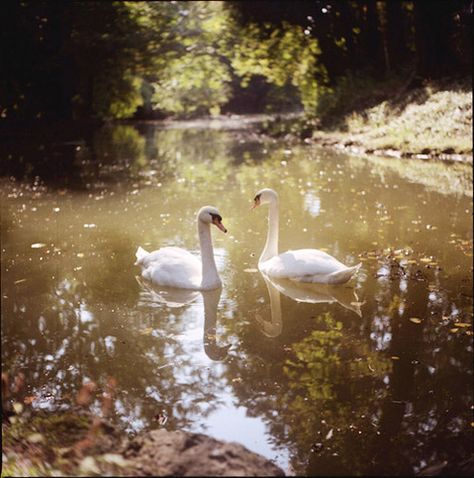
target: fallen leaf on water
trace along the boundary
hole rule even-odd
[[[327,439],[325,440],[328,440],[332,438],[333,434],[333,429],[331,429],[327,434],[325,438]]]
[[[414,323],[418,324],[421,323],[421,319],[417,318],[410,318],[409,320]]]
[[[243,272],[252,273],[258,272],[258,269],[252,268],[248,268],[243,270],[245,271]]]
[[[93,382],[88,382],[83,385],[81,389],[78,393],[76,398],[76,402],[81,406],[85,406],[89,404],[92,398],[92,392],[94,392],[96,388],[96,384]]]
[[[14,281],[15,286],[17,284],[18,284],[22,283],[28,280],[26,279],[21,279]]]
[[[398,360],[401,358],[397,356],[391,356],[390,358],[393,360]]]
[[[13,405],[13,410],[14,410],[16,414],[18,414],[22,413],[23,409],[23,405],[20,403],[19,402],[15,402]]]
[[[46,244],[42,243],[32,243],[30,247],[34,249],[46,247]]]
[[[140,332],[140,335],[149,335],[153,332],[153,328],[149,327],[144,329],[143,328]]]
[[[432,262],[433,260],[432,258],[428,257],[422,257],[421,259],[420,257],[420,262],[427,263]]]
[[[454,325],[457,327],[470,327],[471,325],[472,324],[461,322],[456,322]]]
[[[451,328],[450,331],[452,333],[454,333],[458,331],[460,329],[456,328]]]

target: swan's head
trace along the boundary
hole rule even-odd
[[[265,188],[257,192],[254,198],[254,203],[252,208],[254,208],[262,204],[277,202],[278,200],[278,194],[273,189]]]
[[[227,230],[222,223],[222,218],[219,212],[216,207],[210,206],[203,206],[199,211],[197,215],[198,220],[206,224],[213,224],[219,228],[219,229],[225,233],[227,232]]]

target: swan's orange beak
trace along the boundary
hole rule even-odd
[[[224,226],[219,218],[215,217],[214,217],[212,221],[212,223],[222,231],[225,233],[227,233],[227,229]]]

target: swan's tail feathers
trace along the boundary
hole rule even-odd
[[[361,268],[362,262],[356,265],[343,270],[339,271],[333,273],[328,276],[328,284],[341,284],[345,283],[350,280],[353,275]]]
[[[146,257],[149,253],[141,247],[140,246],[137,248],[136,255],[135,253],[137,259],[134,265],[141,265],[141,263],[144,257]]]

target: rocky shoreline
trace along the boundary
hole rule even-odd
[[[80,410],[51,414],[31,412],[12,414],[2,420],[2,476],[279,476],[286,476],[282,469],[264,457],[235,442],[226,442],[198,433],[183,431],[169,431],[163,428],[145,431],[131,437],[106,420]]]

